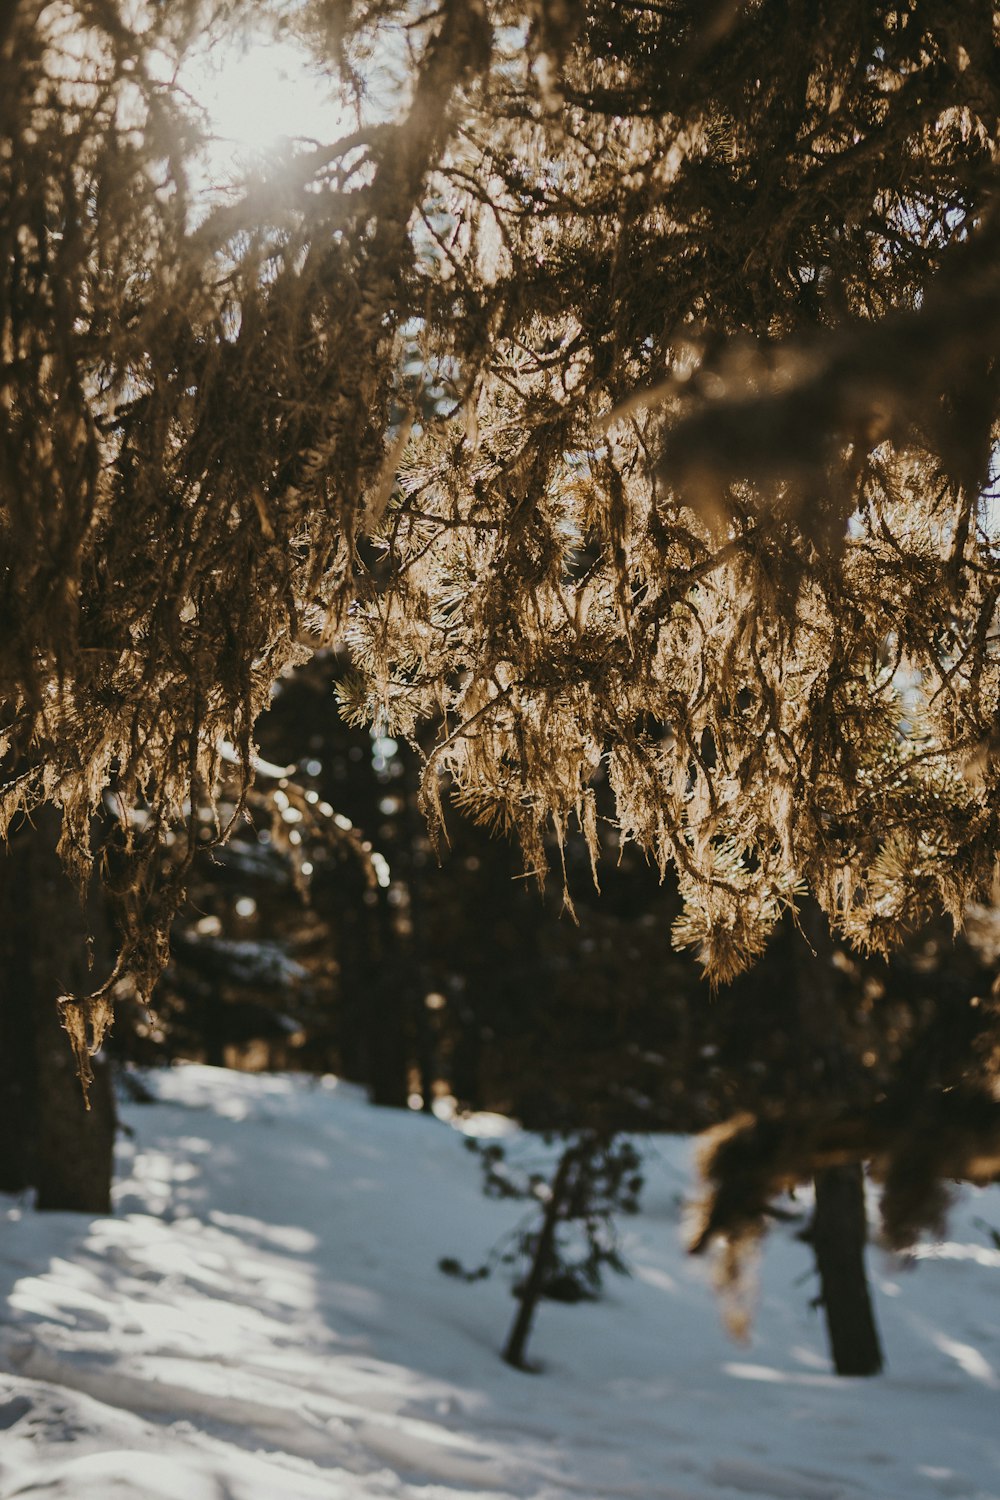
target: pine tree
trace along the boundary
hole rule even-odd
[[[204,123],[171,71],[201,36],[266,13],[240,4],[127,8],[97,0],[39,10],[24,2],[3,7],[0,34],[0,426],[2,830],[44,801],[62,809],[61,856],[80,883],[90,876],[92,814],[107,796],[129,813],[114,891],[123,946],[110,981],[62,1007],[85,1076],[120,980],[148,995],[194,854],[196,815],[215,805],[224,741],[236,747],[247,791],[255,721],[279,672],[347,633],[357,668],[347,708],[424,746],[423,801],[435,820],[445,782],[480,819],[517,832],[530,871],[579,823],[595,855],[600,838],[593,777],[606,768],[620,834],[677,875],[685,907],[674,934],[722,981],[759,956],[782,914],[810,891],[839,935],[879,953],[939,909],[957,920],[993,878],[998,829],[996,610],[1000,584],[990,483],[998,391],[997,18],[980,0],[770,0],[706,6],[694,0],[450,0],[268,3],[266,19],[300,36],[357,97],[357,126],[337,142],[291,143],[227,196],[200,197],[191,164]],[[389,37],[399,42],[398,112],[378,117],[364,102],[364,72]]]

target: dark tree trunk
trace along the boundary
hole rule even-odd
[[[110,1214],[115,1126],[114,1102],[109,1070],[104,1059],[93,1060],[94,1077],[89,1088],[90,1109],[86,1109],[67,1036],[59,1023],[54,992],[48,987],[36,990],[35,1000],[39,1122],[36,1174],[37,1209]]]
[[[819,1274],[821,1295],[836,1374],[846,1376],[870,1376],[880,1372],[884,1364],[869,1291],[864,1261],[867,1233],[862,1166],[855,1164],[827,1168],[815,1177],[816,1206],[811,1235]]]
[[[333,929],[337,969],[335,1037],[338,1056],[338,1070],[352,1082],[366,1082],[368,1075],[365,1010],[366,1005],[365,984],[370,981],[370,958],[364,938],[366,926],[362,904],[365,888],[359,874],[352,879],[342,865],[337,867],[339,879],[335,884],[328,876],[324,883],[314,882],[313,900],[321,905]]]
[[[94,936],[99,964],[104,910],[97,900],[86,913],[61,868],[54,849],[58,819],[43,812],[36,828],[22,828],[3,860],[0,901],[4,963],[0,986],[0,1025],[5,1056],[0,1071],[4,1085],[13,1079],[13,1098],[3,1102],[5,1176],[10,1186],[35,1186],[38,1209],[109,1213],[116,1113],[108,1070],[103,1060],[96,1060],[87,1110],[68,1039],[60,1023],[56,1002],[61,993],[84,993],[93,981],[87,958],[87,935]]]
[[[367,958],[365,975],[359,977],[364,988],[364,1029],[369,1097],[375,1105],[406,1108],[409,1096],[409,1051],[407,1029],[406,987],[409,981],[395,933],[385,888],[379,887],[366,891],[362,910],[362,931]]]
[[[424,905],[421,853],[426,842],[426,822],[419,809],[420,765],[415,755],[405,754],[401,761],[403,772],[401,790],[404,802],[404,813],[399,844],[394,858],[402,874],[402,887],[408,912],[408,932],[401,935],[401,946],[409,956],[406,1000],[412,1016],[415,1058],[419,1073],[423,1113],[433,1113],[434,1086],[439,1074],[438,1033],[426,1004],[427,994],[436,989],[428,959],[428,920]]]
[[[838,1375],[867,1376],[879,1373],[883,1360],[865,1268],[867,1230],[862,1166],[856,1164],[828,1168],[815,1177],[816,1209],[811,1232],[834,1367]],[[852,1099],[856,1068],[845,1039],[833,964],[834,944],[825,915],[813,900],[805,901],[799,914],[804,938],[798,943],[799,1015],[805,1046],[819,1065],[809,1077],[817,1104],[845,1107]]]
[[[222,1068],[226,1066],[226,1027],[225,1004],[218,993],[219,979],[212,979],[204,987],[202,1006],[202,1035],[206,1065]]]
[[[573,1144],[566,1149],[561,1159],[551,1186],[551,1192],[529,1272],[519,1295],[519,1307],[502,1353],[505,1362],[521,1370],[531,1369],[526,1360],[527,1344],[538,1303],[542,1295],[552,1262],[558,1221],[572,1189],[574,1172],[580,1153],[579,1144]]]
[[[329,913],[334,927],[338,968],[338,1047],[345,1076],[366,1083],[373,1103],[406,1108],[409,1091],[409,1052],[406,1022],[405,985],[407,981],[392,926],[392,915],[384,889],[370,887],[360,862],[349,858],[335,868],[337,873],[314,885],[314,898],[319,909]]]
[[[384,961],[371,977],[366,1011],[367,1027],[368,1081],[371,1102],[377,1105],[406,1109],[409,1097],[409,1058],[406,1032],[405,979],[397,964]]]
[[[453,1009],[457,1017],[456,1035],[449,1063],[449,1080],[451,1091],[462,1108],[475,1111],[483,1108],[482,1071],[482,1036],[480,1020],[476,1010],[464,1000],[464,993]]]
[[[34,1185],[38,1111],[37,1072],[34,1051],[34,1009],[32,1003],[31,946],[27,929],[25,840],[19,839],[15,845],[0,853],[0,1192],[19,1192]]]

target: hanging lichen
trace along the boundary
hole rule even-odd
[[[759,953],[782,910],[809,888],[852,942],[882,951],[931,909],[955,914],[992,879],[997,842],[998,554],[990,462],[997,414],[1000,281],[995,193],[998,107],[996,19],[979,2],[815,5],[446,0],[440,7],[322,0],[265,11],[313,48],[359,97],[357,125],[338,142],[292,144],[228,195],[201,202],[189,170],[202,122],[170,69],[204,30],[245,22],[255,7],[22,3],[0,8],[0,832],[44,800],[63,809],[62,857],[81,883],[90,874],[92,817],[105,804],[118,808],[121,845],[110,880],[124,942],[117,970],[148,996],[193,849],[191,809],[212,807],[225,743],[250,779],[253,727],[280,672],[347,632],[358,672],[345,689],[349,710],[407,734],[436,725],[423,786],[432,819],[445,783],[477,817],[517,832],[530,870],[576,822],[597,854],[594,777],[609,777],[622,833],[679,874],[686,912],[675,934],[722,981]],[[393,36],[403,61],[397,113],[364,113],[365,62]],[[65,1009],[80,1057],[101,1040],[108,986]]]

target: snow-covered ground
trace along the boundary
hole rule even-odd
[[[438,1272],[442,1255],[477,1262],[524,1206],[482,1198],[478,1165],[456,1128],[437,1120],[370,1108],[356,1090],[330,1080],[253,1076],[185,1065],[154,1077],[157,1104],[126,1106],[115,1217],[44,1215],[0,1199],[0,1496],[61,1500],[469,1500],[597,1500],[624,1495],[642,1500],[823,1500],[1000,1497],[1000,1255],[985,1226],[1000,1226],[1000,1189],[963,1192],[945,1244],[928,1245],[907,1264],[873,1251],[871,1264],[889,1372],[876,1380],[838,1380],[829,1373],[809,1254],[786,1226],[770,1235],[762,1262],[753,1342],[737,1347],[724,1334],[706,1265],[685,1257],[681,1244],[682,1199],[691,1192],[688,1143],[660,1138],[649,1145],[643,1213],[625,1225],[632,1279],[614,1278],[601,1304],[542,1305],[531,1349],[545,1373],[519,1374],[496,1357],[515,1304],[502,1277],[468,1286]]]

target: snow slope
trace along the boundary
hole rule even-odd
[[[907,1264],[873,1252],[872,1271],[890,1371],[872,1382],[830,1376],[808,1252],[785,1227],[770,1236],[763,1259],[753,1343],[737,1347],[724,1335],[707,1268],[681,1252],[681,1197],[691,1191],[686,1142],[659,1138],[648,1147],[645,1210],[626,1226],[633,1278],[614,1279],[600,1305],[543,1305],[531,1349],[546,1371],[533,1377],[507,1368],[496,1355],[515,1305],[502,1278],[467,1286],[440,1275],[435,1263],[445,1254],[477,1262],[524,1207],[481,1197],[478,1166],[456,1129],[438,1120],[370,1108],[356,1090],[333,1081],[244,1075],[185,1065],[154,1077],[157,1104],[123,1108],[133,1137],[122,1142],[115,1217],[41,1215],[5,1199],[0,1249],[0,1500],[396,1500],[557,1500],[635,1497],[639,1500],[825,1500],[1000,1499],[1000,1254],[983,1224],[1000,1227],[1000,1189],[963,1192],[946,1244],[928,1245]]]

